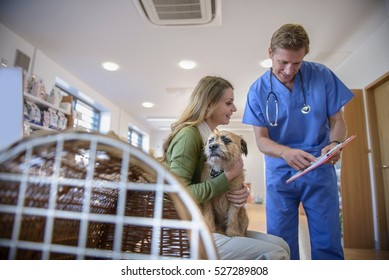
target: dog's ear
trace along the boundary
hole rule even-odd
[[[241,136],[241,150],[244,155],[247,156],[248,152],[247,143]]]

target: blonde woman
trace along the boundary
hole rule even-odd
[[[247,201],[248,193],[243,185],[241,190],[229,191],[229,182],[243,171],[243,159],[239,160],[229,169],[215,178],[203,182],[199,181],[204,167],[205,158],[203,148],[210,133],[220,125],[229,125],[230,118],[237,109],[234,104],[234,97],[233,86],[226,80],[220,77],[206,76],[200,80],[193,92],[188,104],[180,118],[172,125],[172,129],[163,145],[164,154],[163,159],[167,167],[182,179],[187,186],[189,191],[197,202],[201,203],[224,193],[235,207],[244,207]],[[286,242],[278,237],[262,233],[249,231],[247,237],[230,237],[217,233],[213,233],[216,246],[221,259],[289,259],[289,248]]]

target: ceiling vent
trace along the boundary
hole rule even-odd
[[[15,61],[14,66],[19,67],[20,67],[27,72],[29,71],[30,59],[30,57],[24,53],[22,52],[18,49],[16,49]]]
[[[146,18],[150,22],[155,25],[164,26],[174,26],[197,25],[206,25],[212,23],[217,15],[218,10],[216,6],[220,4],[220,0],[133,0],[141,16]]]

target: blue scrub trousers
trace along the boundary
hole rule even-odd
[[[291,253],[291,259],[299,259],[298,227],[299,209],[300,200],[302,202],[307,218],[310,238],[311,250],[311,258],[314,260],[333,260],[344,259],[343,250],[341,242],[341,231],[339,201],[339,197],[335,170],[332,165],[324,165],[319,168],[313,170],[288,184],[284,182],[294,174],[290,171],[282,171],[266,170],[266,176],[267,190],[266,198],[267,233],[282,237],[289,244]]]

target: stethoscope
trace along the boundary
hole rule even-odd
[[[272,77],[273,77],[272,69],[270,69],[270,91],[268,94],[266,102],[266,118],[270,125],[274,127],[278,125],[278,98],[274,92],[273,91]],[[301,72],[300,70],[298,71],[302,88],[303,100],[304,102],[301,111],[304,115],[309,113],[311,109],[309,105],[307,105],[306,101],[306,97],[304,89],[303,81]],[[269,101],[271,97],[273,97],[275,104],[275,121],[273,122],[270,121],[269,116],[268,109],[269,105]]]

